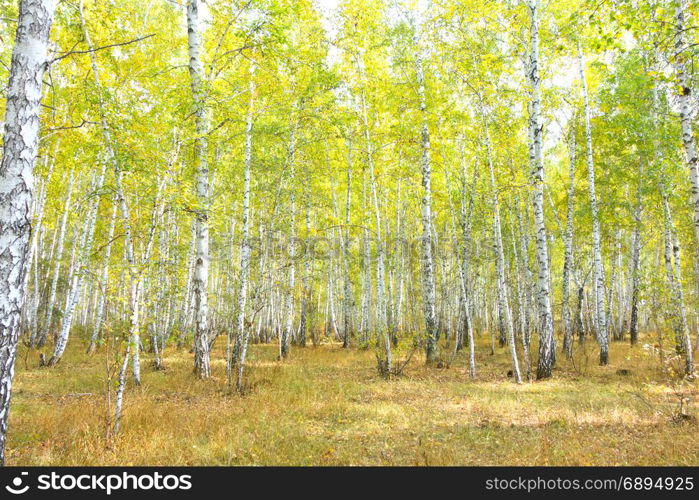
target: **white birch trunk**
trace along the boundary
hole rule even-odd
[[[575,172],[576,150],[574,126],[571,124],[568,141],[569,163],[569,168],[567,198],[566,225],[564,235],[564,258],[562,288],[562,298],[563,302],[562,306],[564,333],[563,349],[567,358],[571,359],[573,351],[573,324],[570,293],[571,285],[571,277],[573,269],[573,228],[574,206],[575,182]]]
[[[39,141],[40,110],[43,75],[45,70],[48,41],[56,3],[55,0],[21,0],[6,96],[2,160],[0,164],[0,465],[4,465],[6,440],[13,374],[20,331],[20,320],[26,292],[26,279],[31,228],[31,209],[34,185],[33,172],[38,153]]]
[[[500,217],[500,212],[498,190],[495,178],[494,167],[492,157],[492,148],[489,135],[488,126],[486,122],[487,118],[484,115],[485,133],[488,165],[489,169],[492,193],[493,215],[493,234],[494,250],[496,261],[496,272],[497,300],[499,315],[503,320],[511,355],[511,359],[513,368],[512,372],[516,383],[520,384],[522,381],[516,349],[516,345],[514,335],[514,331],[505,275],[505,260]]]
[[[688,49],[685,39],[686,24],[686,18],[688,10],[688,0],[677,0],[674,65],[679,91],[678,97],[682,132],[682,140],[692,187],[692,195],[694,206],[694,223],[696,240],[699,241],[699,164],[693,132],[691,108],[691,96],[692,92],[686,66],[687,65]]]
[[[83,231],[84,233],[81,242],[81,248],[79,249],[77,269],[69,292],[69,299],[68,306],[64,312],[61,330],[54,348],[54,352],[48,363],[49,366],[53,366],[59,362],[66,348],[73,319],[80,297],[84,276],[91,251],[96,221],[99,205],[99,198],[105,176],[106,163],[102,168],[96,182],[93,186],[93,195],[85,222]]]
[[[664,226],[664,258],[667,278],[671,296],[672,305],[671,312],[677,353],[683,355],[685,360],[685,372],[688,376],[692,375],[694,370],[692,346],[688,328],[680,262],[680,253],[679,244],[676,239],[666,188],[666,180],[661,180],[661,195],[663,202]]]
[[[194,350],[195,358],[195,372],[201,378],[208,378],[210,373],[208,306],[209,242],[208,212],[209,208],[209,172],[207,160],[207,138],[209,130],[209,121],[205,103],[204,73],[200,54],[201,46],[201,36],[199,20],[199,0],[189,0],[187,6],[189,69],[196,124],[195,129],[196,193],[199,206],[196,215],[196,256],[193,281],[196,329]]]
[[[538,266],[537,297],[540,329],[539,358],[537,368],[537,379],[550,378],[554,360],[553,321],[550,294],[550,275],[548,253],[548,241],[544,215],[544,172],[542,146],[541,100],[540,91],[539,64],[538,0],[529,0],[529,7],[531,20],[530,41],[530,59],[527,73],[531,90],[530,116],[529,131],[531,143],[530,152],[530,163],[534,188],[532,205],[534,214],[536,233],[536,253]]]
[[[238,311],[236,329],[236,343],[240,343],[239,352],[237,379],[236,385],[238,393],[242,391],[243,385],[244,366],[248,345],[250,325],[246,325],[245,316],[247,301],[247,293],[250,270],[250,255],[251,251],[249,238],[250,232],[250,184],[252,160],[252,139],[254,111],[255,81],[254,83],[255,63],[251,61],[249,80],[249,104],[246,122],[245,157],[244,174],[243,199],[243,218],[242,241],[240,259],[240,286],[238,294]]]
[[[103,138],[107,155],[106,162],[112,164],[115,174],[116,194],[121,212],[124,235],[124,251],[128,265],[129,281],[128,285],[129,293],[129,329],[128,342],[134,350],[139,350],[139,290],[140,282],[137,269],[134,249],[130,210],[126,200],[122,179],[123,175],[116,152],[109,125],[106,118],[107,114],[103,96],[97,60],[92,45],[85,19],[82,1],[79,6],[79,12],[84,38],[90,52],[91,64],[94,82],[98,95],[100,122]],[[126,349],[125,361],[129,358],[129,348]],[[138,374],[134,373],[137,381]],[[116,409],[119,413],[121,408]]]
[[[287,251],[292,251],[293,245],[293,255],[290,255],[287,282],[288,289],[286,294],[285,313],[286,314],[285,323],[280,336],[279,348],[280,359],[288,358],[290,341],[293,330],[295,285],[295,260],[297,249],[295,248],[297,244],[296,237],[296,214],[295,177],[296,147],[298,120],[296,116],[296,109],[293,113],[295,121],[292,126],[291,134],[288,153],[288,164],[290,171],[289,179],[290,199],[290,237]]]
[[[105,302],[106,298],[109,273],[109,262],[111,253],[112,241],[114,237],[118,207],[117,201],[115,198],[113,205],[112,213],[110,219],[107,240],[104,253],[102,270],[99,278],[98,289],[99,296],[96,308],[96,316],[89,346],[87,352],[90,354],[94,353],[98,342],[105,311]]]
[[[344,277],[343,284],[343,348],[349,348],[350,344],[351,326],[352,287],[349,266],[350,225],[351,215],[351,193],[352,171],[352,143],[348,138],[347,145],[347,176],[345,218],[345,229],[343,232],[342,251],[343,273]]]
[[[608,365],[608,332],[605,305],[605,274],[601,251],[601,235],[595,186],[595,175],[593,153],[591,123],[591,114],[582,50],[578,43],[578,60],[584,105],[588,177],[590,203],[591,207],[593,246],[593,255],[595,302],[595,324],[597,332],[597,338],[600,345],[600,365]]]
[[[386,358],[382,362],[386,365],[382,368],[389,375],[392,370],[392,357],[390,335],[387,325],[386,308],[385,259],[384,245],[382,238],[380,208],[379,204],[374,161],[374,147],[371,135],[368,116],[368,105],[366,101],[365,89],[363,88],[360,96],[365,139],[367,151],[367,158],[369,169],[369,182],[375,217],[375,229],[377,253],[376,258],[376,322],[375,327],[378,336],[383,337]],[[361,79],[366,86],[366,77],[363,62],[360,66]]]
[[[418,84],[418,93],[421,117],[421,146],[422,150],[421,163],[423,194],[421,204],[421,216],[423,229],[421,245],[422,253],[421,263],[422,273],[423,302],[425,325],[425,341],[426,363],[433,363],[437,358],[437,333],[435,299],[435,278],[433,257],[432,253],[433,247],[431,227],[432,223],[432,193],[430,143],[430,137],[427,116],[426,97],[423,64],[421,51],[418,46],[417,51],[416,67]]]
[[[46,307],[46,315],[44,328],[38,337],[37,342],[39,347],[43,346],[51,329],[53,316],[54,306],[56,298],[62,258],[64,247],[66,227],[68,218],[71,208],[71,202],[74,179],[72,171],[68,183],[68,189],[58,232],[58,238],[57,247],[53,259],[54,265],[54,269],[48,301]]]

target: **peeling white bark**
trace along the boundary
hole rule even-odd
[[[25,301],[29,246],[31,231],[31,209],[34,184],[33,172],[37,157],[39,142],[39,117],[43,76],[47,61],[46,57],[49,35],[56,4],[55,0],[21,0],[6,96],[2,161],[0,165],[0,465],[4,465],[6,440],[13,374],[20,331],[21,312]]]

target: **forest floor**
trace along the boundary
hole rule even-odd
[[[304,348],[292,346],[290,360],[277,362],[277,344],[251,346],[249,388],[243,397],[226,392],[222,338],[212,355],[213,379],[201,382],[192,375],[192,355],[185,350],[168,349],[164,371],[153,370],[148,353],[142,354],[142,386],[127,386],[121,434],[115,439],[106,438],[109,400],[106,395],[108,355],[105,349],[91,358],[84,353],[84,346],[75,339],[58,367],[38,368],[38,354],[20,349],[13,395],[7,461],[9,465],[392,465],[699,465],[699,428],[696,417],[699,384],[671,382],[659,370],[657,357],[640,346],[632,349],[625,343],[612,343],[610,366],[597,367],[594,341],[585,349],[578,348],[576,364],[561,359],[552,380],[517,385],[508,377],[509,355],[502,347],[491,357],[488,339],[482,338],[477,351],[478,381],[469,381],[466,353],[454,357],[447,368],[427,368],[416,353],[400,377],[387,381],[378,376],[373,351],[345,350],[333,342]],[[678,418],[682,398],[688,418]]]

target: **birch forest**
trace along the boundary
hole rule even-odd
[[[0,463],[10,465],[473,465],[698,465],[696,361],[699,329],[699,3],[682,0],[0,0],[0,115],[4,117],[0,174]]]

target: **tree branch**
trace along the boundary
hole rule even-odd
[[[132,40],[107,45],[86,50],[78,51],[74,51],[72,50],[53,59],[48,62],[49,65],[71,55],[80,54],[84,54],[94,52],[105,49],[119,46],[123,46],[135,43],[155,36],[154,32],[153,34],[146,35]]]

